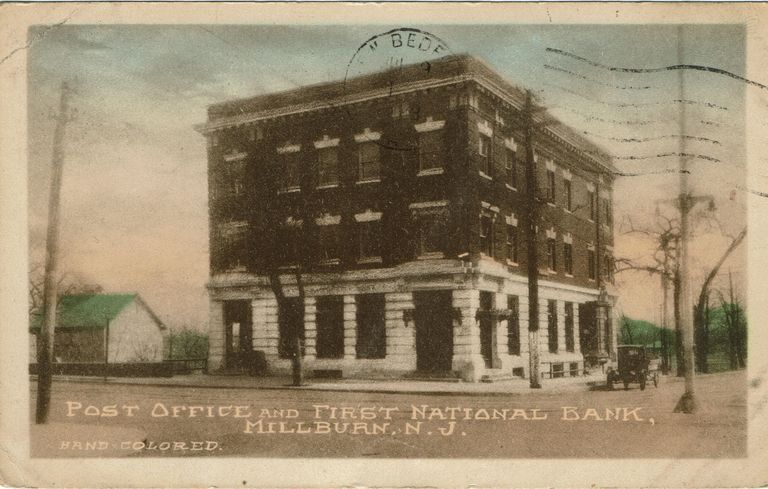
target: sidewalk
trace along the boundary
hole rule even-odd
[[[486,396],[507,395],[516,395],[537,392],[548,393],[585,391],[605,383],[604,375],[596,374],[577,378],[547,379],[542,380],[542,389],[531,390],[527,379],[506,380],[489,383],[477,383],[411,380],[405,379],[377,380],[351,379],[336,380],[320,379],[309,379],[305,385],[299,387],[291,386],[291,377],[265,377],[210,375],[199,374],[179,375],[169,378],[137,378],[62,376],[54,376],[55,382],[100,383],[120,385],[138,385],[180,388],[257,389],[266,390],[299,390],[399,394],[454,395]],[[37,380],[34,374],[30,379]]]

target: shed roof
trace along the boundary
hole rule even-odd
[[[152,311],[147,307],[136,293],[128,294],[81,294],[65,296],[61,298],[57,307],[57,328],[84,329],[100,329],[106,327],[109,321],[113,321],[127,305],[138,299],[162,328],[162,324]],[[30,320],[30,327],[38,330],[41,326],[43,317],[40,313],[31,315]]]

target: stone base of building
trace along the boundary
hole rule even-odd
[[[262,351],[266,360],[268,374],[290,374],[296,335],[301,338],[304,371],[311,377],[375,378],[456,377],[468,382],[529,376],[528,303],[526,278],[495,262],[482,260],[475,265],[456,260],[424,260],[384,269],[301,275],[305,293],[300,299],[294,278],[288,274],[281,279],[285,300],[279,303],[265,277],[241,273],[216,275],[210,283],[209,370],[245,368],[251,351]],[[596,317],[584,315],[600,297],[599,291],[541,279],[539,293],[539,348],[542,379],[577,377],[584,374],[583,345],[615,352],[616,335],[608,320],[600,331]],[[598,338],[581,338],[586,334],[594,335],[599,331]]]

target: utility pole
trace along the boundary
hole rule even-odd
[[[52,369],[54,349],[54,336],[58,290],[57,282],[60,198],[64,158],[64,144],[65,128],[69,118],[69,88],[64,81],[61,86],[60,108],[56,123],[53,140],[53,148],[47,234],[44,285],[43,321],[39,337],[40,345],[38,363],[38,387],[36,407],[36,424],[47,424],[50,402],[52,379]]]
[[[538,238],[537,234],[538,220],[537,179],[533,145],[534,137],[534,110],[531,92],[527,90],[523,117],[526,158],[526,167],[525,171],[526,179],[526,235],[529,317],[528,323],[530,388],[534,389],[541,388],[540,379],[539,337],[538,256]]]
[[[688,158],[686,154],[686,104],[680,103],[679,116],[680,135],[679,142],[679,186],[680,231],[681,239],[679,252],[680,274],[680,311],[682,339],[684,358],[685,391],[673,411],[691,414],[697,410],[697,404],[695,395],[694,366],[694,335],[692,317],[692,306],[690,294],[689,262],[688,243],[690,238],[689,221],[689,212],[693,204],[693,200],[690,194],[688,178]],[[677,48],[678,64],[682,65],[684,48],[683,41],[684,28],[681,24],[678,28],[678,43]],[[678,70],[679,98],[685,101],[684,70]]]
[[[666,265],[661,275],[662,302],[661,321],[661,367],[662,373],[666,375],[669,371],[670,367],[669,343],[667,334],[668,330],[668,278],[666,275]]]

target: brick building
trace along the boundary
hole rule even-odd
[[[425,372],[460,376],[467,380],[528,374],[528,304],[525,235],[525,157],[519,123],[524,94],[475,57],[453,55],[433,62],[427,70],[421,65],[214,105],[208,108],[208,121],[196,128],[207,137],[210,223],[210,368],[237,369],[251,350],[264,351],[271,372],[288,370],[296,335],[304,339],[305,365],[309,371],[341,371],[344,376],[394,376]],[[612,217],[612,163],[599,149],[562,125],[551,125],[539,133],[534,146],[539,197],[540,349],[544,377],[579,375],[585,364],[611,355],[617,338],[611,321]]]

